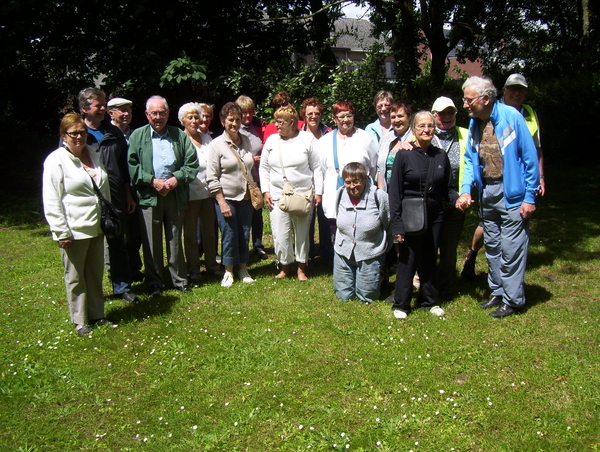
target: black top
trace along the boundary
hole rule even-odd
[[[427,194],[427,209],[428,215],[437,216],[441,214],[444,200],[454,204],[458,197],[448,157],[444,151],[432,145],[427,153],[413,143],[413,151],[401,150],[397,152],[394,162],[388,191],[392,221],[392,235],[404,234],[404,226],[401,219],[402,211],[402,199],[406,197],[421,197],[425,192],[427,181],[429,161],[433,160],[434,167],[432,180]]]

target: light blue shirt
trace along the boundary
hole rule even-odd
[[[168,132],[161,136],[157,132],[150,128],[153,153],[153,161],[154,177],[158,179],[166,180],[172,177],[173,173],[176,169],[176,158],[173,150],[171,137],[170,137]]]

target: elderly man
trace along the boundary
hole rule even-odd
[[[106,115],[106,104],[104,92],[96,88],[91,87],[81,90],[78,96],[78,101],[80,110],[88,129],[87,144],[90,149],[99,153],[108,175],[111,195],[111,202],[118,211],[124,226],[121,230],[121,234],[117,237],[107,239],[109,267],[109,271],[114,293],[127,302],[134,303],[138,301],[137,297],[131,290],[132,280],[124,234],[127,215],[135,211],[136,205],[131,191],[127,160],[127,144],[119,128],[111,124]]]
[[[451,165],[452,177],[457,187],[461,186],[464,167],[464,153],[466,148],[468,132],[466,128],[456,127],[456,116],[457,110],[453,101],[447,97],[438,97],[431,108],[435,121],[435,134],[432,143],[447,153]],[[443,222],[439,242],[440,258],[437,277],[439,294],[441,298],[448,301],[453,298],[455,289],[457,249],[464,223],[465,215],[461,210],[456,209],[454,205],[445,202],[443,209]]]
[[[471,119],[465,157],[465,165],[460,196],[456,203],[456,207],[464,210],[472,204],[471,189],[474,183],[478,189],[481,213],[484,225],[484,237],[489,268],[488,281],[492,296],[490,300],[481,304],[482,308],[498,308],[490,314],[496,318],[502,318],[512,315],[525,304],[524,279],[529,238],[528,233],[529,219],[535,210],[536,194],[539,188],[539,165],[535,145],[522,115],[515,109],[496,101],[496,90],[490,79],[472,76],[463,85],[463,101]]]
[[[163,272],[163,241],[162,230],[164,226],[169,271],[174,288],[184,293],[192,292],[188,285],[186,267],[181,237],[183,212],[187,208],[189,192],[188,185],[195,177],[199,168],[196,152],[192,143],[184,132],[178,128],[167,125],[170,110],[165,98],[158,96],[152,96],[147,100],[145,113],[149,124],[135,130],[131,135],[128,159],[132,182],[135,188],[142,217],[141,223],[144,251],[146,282],[153,297],[159,297],[164,289]]]
[[[536,113],[530,106],[523,103],[527,94],[528,85],[524,76],[520,74],[512,74],[507,78],[503,91],[503,96],[500,100],[500,102],[513,107],[520,111],[525,119],[528,128],[533,138],[537,151],[540,173],[540,187],[538,191],[538,195],[544,196],[545,192],[544,165],[543,155],[540,142],[539,122]],[[462,274],[463,278],[472,280],[475,276],[475,266],[477,253],[483,247],[483,226],[481,225],[476,228],[473,236],[471,248],[465,259]]]
[[[117,97],[109,100],[107,104],[108,112],[111,118],[111,123],[120,129],[128,142],[132,131],[131,127],[129,125],[132,119],[132,101],[124,98]]]

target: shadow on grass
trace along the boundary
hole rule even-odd
[[[158,298],[151,298],[143,296],[137,304],[128,304],[115,307],[107,313],[107,318],[115,323],[125,324],[143,320],[150,317],[158,317],[167,315],[171,313],[174,304],[179,301],[179,297],[162,293],[164,294]]]

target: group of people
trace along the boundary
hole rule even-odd
[[[472,190],[477,189],[489,268],[489,282],[493,297],[481,307],[496,307],[493,317],[513,315],[524,303],[523,282],[528,241],[528,218],[535,209],[535,197],[544,191],[537,119],[532,109],[511,104],[528,87],[523,76],[514,73],[507,81],[503,102],[498,100],[491,80],[472,76],[463,84],[463,105],[472,117],[469,130],[456,127],[456,108],[451,98],[439,97],[430,110],[413,113],[409,104],[395,101],[391,93],[382,90],[373,99],[378,119],[363,130],[354,125],[354,106],[345,100],[332,105],[333,130],[321,121],[326,109],[316,98],[305,99],[298,113],[285,90],[273,97],[274,121],[268,124],[254,118],[254,102],[246,95],[224,105],[218,114],[224,132],[213,138],[209,129],[214,114],[212,105],[190,102],[179,107],[180,128],[168,125],[170,110],[165,98],[153,95],[146,103],[147,125],[131,131],[132,102],[121,97],[107,100],[103,91],[90,87],[79,92],[79,112],[65,115],[60,124],[60,147],[49,155],[44,164],[43,189],[44,211],[54,239],[60,246],[71,319],[79,336],[90,334],[92,325],[113,325],[105,319],[102,281],[105,259],[114,293],[130,304],[139,301],[130,286],[143,277],[151,297],[160,297],[165,287],[163,241],[167,247],[169,285],[185,294],[191,292],[190,284],[201,278],[200,255],[204,254],[205,272],[221,277],[221,287],[231,287],[236,279],[244,283],[254,283],[247,266],[250,258],[249,242],[258,258],[267,258],[262,242],[262,210],[251,192],[258,185],[268,209],[278,271],[274,278],[287,278],[295,268],[297,280],[306,281],[308,259],[318,253],[314,241],[315,218],[319,225],[319,253],[324,260],[333,260],[333,284],[336,297],[344,301],[356,298],[368,303],[379,299],[381,287],[391,269],[396,271],[395,289],[390,298],[394,317],[402,319],[409,315],[414,285],[420,285],[416,306],[442,316],[441,302],[453,297],[458,244],[464,221],[464,211],[473,203]],[[100,194],[111,201],[123,222],[120,234],[104,240],[101,224]],[[288,208],[291,194],[307,204],[303,214]],[[219,226],[221,233],[221,265],[217,262]],[[423,223],[417,231],[410,228],[415,217]],[[472,263],[477,250],[472,249],[466,262]],[[139,250],[143,248],[143,273]]]

